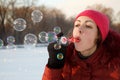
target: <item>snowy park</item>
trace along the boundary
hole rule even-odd
[[[52,1],[44,0],[0,0],[0,51],[0,80],[42,80],[42,76],[49,57],[48,54],[47,47],[49,43],[54,42],[56,41],[57,43],[54,47],[54,49],[59,49],[61,48],[61,44],[66,45],[72,40],[74,41],[75,39],[70,40],[68,36],[72,37],[71,36],[72,30],[70,30],[74,27],[75,15],[76,15],[84,9],[96,9],[94,10],[100,9],[99,11],[104,13],[110,18],[111,22],[111,28],[119,32],[120,32],[120,15],[119,4],[116,4],[120,1],[113,0],[109,1],[109,2],[101,0],[100,1],[94,0],[93,1],[93,2],[79,0],[77,1],[72,1],[66,0],[66,2],[63,0],[50,0]],[[70,4],[74,4],[71,8]],[[104,1],[105,5],[102,5]],[[92,4],[90,6],[89,2],[90,3]],[[80,3],[82,4],[77,4]],[[115,5],[112,4],[114,3]],[[67,34],[69,33],[70,35]]]
[[[0,49],[0,80],[40,80],[42,79],[42,75],[46,64],[47,62],[48,56],[47,47],[42,45],[41,47],[41,45],[37,47],[26,47],[28,48],[18,47],[13,49],[9,49],[3,48],[5,49]]]

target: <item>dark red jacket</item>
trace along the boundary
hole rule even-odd
[[[42,80],[120,80],[120,34],[115,33],[117,32],[109,31],[109,33],[106,39],[94,54],[87,59],[82,60],[77,53],[74,48],[74,45],[72,44],[69,45],[66,54],[66,59],[64,67],[61,69],[51,69],[46,66],[45,69]]]

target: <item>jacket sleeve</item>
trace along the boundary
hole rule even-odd
[[[51,69],[46,66],[43,74],[42,80],[64,80],[62,74],[62,69]]]
[[[66,56],[66,58],[65,63],[63,68],[59,69],[52,69],[47,67],[47,65],[46,65],[42,78],[42,80],[70,80],[71,69],[69,63],[69,61],[68,61],[73,51],[72,51],[74,47],[74,45],[72,42],[67,49]],[[68,55],[68,53],[69,53],[69,54]],[[69,57],[69,55],[70,55],[70,56]]]

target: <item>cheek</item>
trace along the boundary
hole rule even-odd
[[[90,37],[88,37],[86,43],[92,45],[96,44],[94,43],[95,41],[96,40]]]
[[[79,35],[79,33],[76,27],[75,29],[74,27],[73,32],[73,37],[78,37]]]
[[[92,44],[90,45],[95,44],[96,36],[96,35],[91,33],[90,35],[90,33],[86,33],[86,35],[85,33],[83,37],[82,37],[85,43],[86,41],[86,44]]]

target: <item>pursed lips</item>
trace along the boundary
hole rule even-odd
[[[80,42],[82,40],[78,37],[75,37],[77,38],[73,37],[68,40],[71,42]]]

